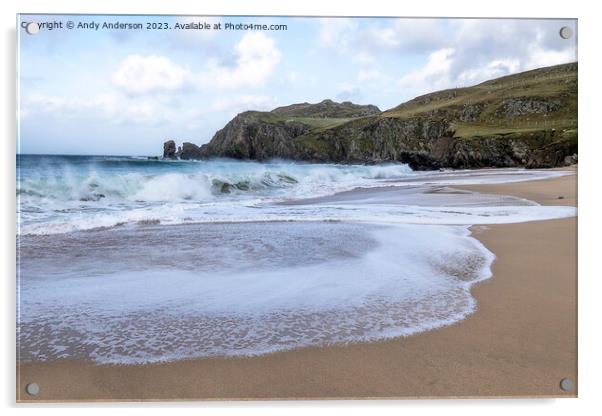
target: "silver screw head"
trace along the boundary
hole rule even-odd
[[[27,33],[31,35],[34,35],[38,33],[40,28],[39,29],[39,25],[35,22],[29,22],[26,26],[25,28]]]
[[[571,38],[573,34],[573,30],[569,27],[565,26],[561,28],[559,32],[561,38],[566,39],[567,39]]]
[[[35,396],[39,393],[40,389],[38,384],[36,383],[30,383],[26,385],[25,389],[28,395]]]
[[[560,388],[564,391],[571,391],[573,387],[573,384],[571,379],[567,378],[563,378],[560,382]]]

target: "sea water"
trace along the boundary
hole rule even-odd
[[[458,322],[477,308],[470,286],[489,277],[495,255],[470,235],[469,225],[517,222],[574,216],[576,208],[544,206],[519,198],[461,191],[448,187],[455,184],[496,183],[543,179],[566,174],[562,172],[513,169],[470,171],[415,172],[402,163],[376,166],[307,164],[278,161],[263,163],[222,160],[196,162],[152,160],[128,157],[19,156],[18,161],[18,351],[20,360],[88,359],[101,363],[140,363],[214,356],[254,355],[295,348],[360,342],[407,335]]]

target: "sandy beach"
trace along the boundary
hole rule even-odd
[[[248,358],[212,358],[143,365],[97,365],[88,362],[72,361],[25,363],[17,367],[17,399],[22,402],[39,401],[252,399],[401,398],[482,397],[576,397],[577,390],[577,218],[472,227],[473,235],[497,256],[492,268],[493,277],[473,287],[472,292],[478,303],[477,311],[466,319],[450,326],[412,336],[373,343],[301,349]],[[577,174],[548,180],[494,185],[456,186],[462,189],[492,194],[511,195],[532,200],[544,205],[577,205]],[[40,394],[33,399],[25,393],[25,385],[33,382],[40,384]],[[559,388],[559,381],[566,376],[574,381],[574,390],[566,393]]]

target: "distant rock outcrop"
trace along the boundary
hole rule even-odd
[[[302,103],[277,108],[270,112],[248,111],[239,114],[214,135],[210,142],[199,147],[191,143],[184,143],[181,150],[175,152],[175,143],[170,140],[164,144],[164,157],[178,157],[182,159],[200,159],[214,157],[260,160],[279,158],[319,162],[352,163],[375,163],[396,161],[407,163],[414,169],[504,167],[522,166],[531,168],[561,166],[577,160],[577,64],[573,63],[534,70],[485,82],[476,86],[436,92],[418,97],[382,113],[376,106],[324,100],[316,104]]]
[[[181,147],[177,153],[177,156],[181,159],[186,160],[190,160],[201,159],[203,156],[200,147],[192,143],[184,142]]]
[[[163,157],[165,158],[172,159],[176,158],[176,144],[174,140],[169,140],[164,143],[163,148]]]
[[[315,104],[306,103],[294,104],[277,108],[271,111],[271,113],[287,117],[333,118],[351,118],[360,117],[378,114],[381,112],[379,108],[373,105],[360,105],[347,101],[340,103],[335,102],[329,99],[325,99],[319,103]]]

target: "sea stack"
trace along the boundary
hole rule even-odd
[[[172,159],[176,158],[176,145],[174,140],[169,140],[165,142],[164,141],[163,152],[163,157],[165,158]]]

